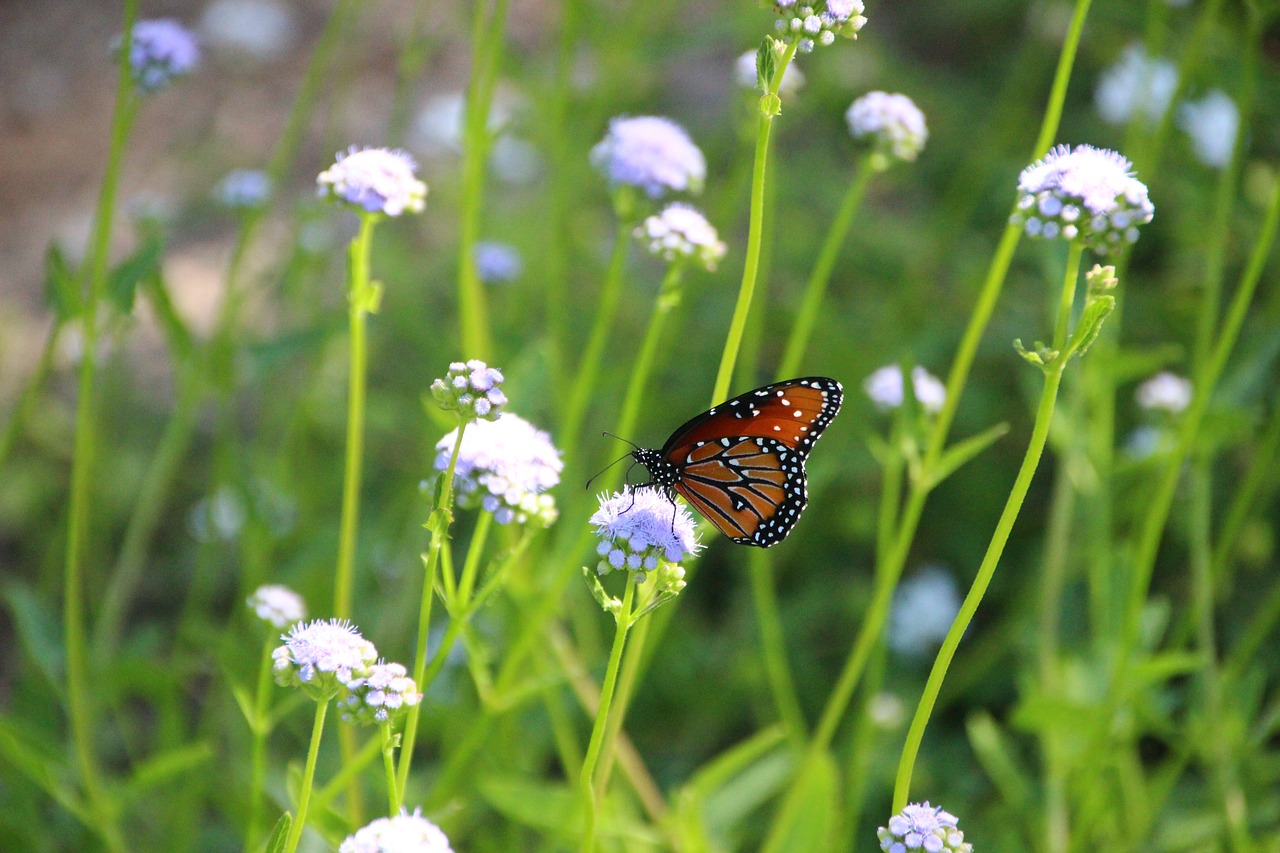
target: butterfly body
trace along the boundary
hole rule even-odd
[[[631,455],[650,472],[650,484],[672,496],[680,494],[734,543],[768,547],[786,538],[807,503],[805,461],[814,443],[838,412],[844,395],[839,381],[823,377],[806,377],[768,385],[735,397],[687,421],[675,431],[660,450],[638,449]]]

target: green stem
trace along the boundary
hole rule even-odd
[[[992,579],[1037,468],[1047,440],[1063,370],[1072,353],[1066,346],[1068,325],[1078,277],[1083,244],[1073,243],[1068,254],[1067,266],[1052,347],[1059,353],[1045,368],[1045,381],[1029,444],[1015,482],[973,583],[937,655],[906,738],[895,783],[892,812],[899,812],[906,804],[915,760],[928,722],[951,661]]]
[[[285,846],[285,853],[295,853],[305,825],[314,779],[316,765],[329,699],[329,698],[318,701],[299,797],[296,816],[291,825]]]
[[[776,594],[772,561],[767,553],[760,548],[749,553],[748,566],[760,640],[760,646],[766,676],[778,715],[793,745],[802,748],[807,730],[807,726],[787,658],[785,637]]]
[[[261,841],[262,824],[264,816],[264,784],[266,769],[266,742],[269,731],[268,718],[273,681],[272,672],[272,653],[276,644],[271,636],[264,643],[255,691],[253,715],[250,725],[252,739],[251,743],[249,809],[249,817],[245,841],[245,853],[251,853],[259,848]]]
[[[383,757],[385,784],[386,782],[389,807],[388,815],[394,816],[399,813],[403,804],[403,792],[398,785],[394,753],[395,752],[392,726],[388,723],[379,725],[381,736],[381,749]]]
[[[454,606],[459,616],[469,607],[475,585],[480,560],[493,520],[493,514],[489,512],[480,512],[475,526],[459,583],[457,599]]]
[[[808,281],[778,372],[778,379],[790,378],[797,375],[819,314],[830,278],[841,249],[847,237],[857,211],[875,172],[870,166],[870,155],[862,158],[821,248]]]
[[[631,435],[635,430],[645,389],[653,369],[667,318],[671,311],[681,301],[681,287],[684,264],[678,261],[669,265],[655,301],[648,326],[633,368],[621,411],[615,428],[616,434],[625,437]]]

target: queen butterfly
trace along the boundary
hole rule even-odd
[[[735,543],[768,547],[785,539],[807,504],[805,461],[813,445],[840,410],[843,394],[841,383],[826,377],[806,377],[774,383],[743,394],[699,414],[675,430],[660,450],[638,448],[630,454],[649,471],[651,481],[644,485],[660,488],[672,499],[677,492]]]

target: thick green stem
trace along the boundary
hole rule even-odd
[[[314,779],[316,764],[327,710],[330,699],[326,698],[318,701],[298,802],[296,815],[291,825],[285,846],[285,853],[295,853],[305,826]]]

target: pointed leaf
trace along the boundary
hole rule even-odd
[[[766,853],[788,853],[792,851],[814,851],[834,849],[835,817],[839,809],[838,778],[834,760],[829,753],[824,752],[819,758],[808,764],[794,781],[785,798],[777,822],[771,829],[763,848]]]
[[[1007,423],[1001,422],[978,434],[952,445],[941,456],[928,484],[931,490],[966,463],[971,460],[1008,432],[1009,428]]]
[[[0,591],[13,617],[13,625],[25,656],[34,666],[53,690],[61,692],[64,684],[64,657],[59,616],[44,599],[38,596],[28,587],[16,581],[12,581],[3,585]]]
[[[137,766],[124,791],[125,795],[135,799],[149,790],[177,776],[188,772],[211,759],[214,753],[210,744],[206,742],[198,742],[171,749],[154,756]]]
[[[580,811],[581,794],[567,786],[512,776],[489,776],[480,780],[478,787],[479,793],[494,809],[518,823],[562,837],[575,837],[580,830],[582,822]]]
[[[1000,792],[1005,802],[1014,813],[1029,813],[1035,786],[1025,770],[1019,766],[1012,747],[989,713],[978,712],[968,717],[966,727],[970,743],[984,770]]]
[[[1116,302],[1115,298],[1109,294],[1091,299],[1085,308],[1067,347],[1068,351],[1075,356],[1081,356],[1097,338],[1105,320],[1115,308]]]
[[[759,46],[756,55],[757,87],[763,92],[768,91],[776,70],[777,56],[774,50],[774,39],[770,36],[765,36]]]
[[[153,235],[143,242],[135,252],[126,258],[111,271],[107,283],[107,296],[123,314],[132,313],[136,290],[143,281],[158,274],[161,254],[163,246],[158,236]]]
[[[289,833],[292,823],[292,816],[290,812],[285,811],[275,825],[263,849],[267,853],[284,853]]]
[[[66,322],[79,316],[83,306],[76,272],[72,269],[60,247],[55,243],[51,243],[47,249],[45,261],[45,296],[58,322]]]
[[[89,817],[77,794],[61,780],[60,758],[36,748],[46,740],[21,729],[0,715],[0,760],[10,764],[62,806],[86,823]]]

